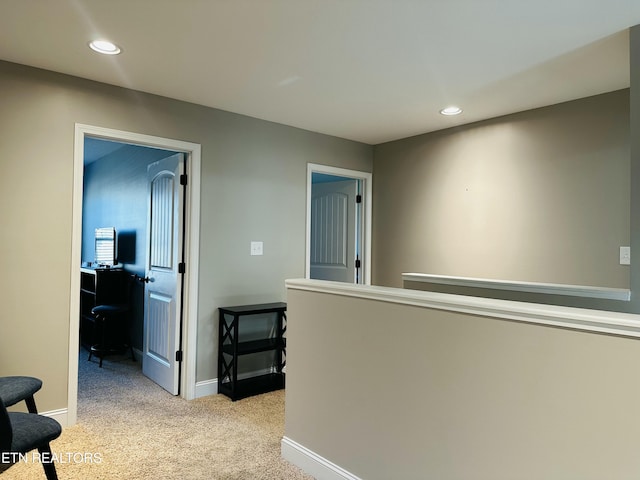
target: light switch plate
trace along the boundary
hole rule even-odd
[[[259,241],[252,241],[251,243],[251,247],[250,251],[252,256],[257,255],[263,255],[263,242]]]
[[[620,249],[620,264],[623,265],[630,265],[630,255],[631,255],[629,246],[621,246]]]

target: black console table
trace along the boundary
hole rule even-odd
[[[235,401],[249,396],[285,388],[285,375],[282,369],[285,365],[286,343],[284,336],[286,329],[286,302],[219,308],[218,391]],[[270,351],[274,353],[274,358],[268,373],[263,373],[238,380],[238,369],[241,359],[253,354]],[[251,322],[268,314],[275,314],[275,328],[269,331],[259,332],[243,340],[240,326],[249,327]]]

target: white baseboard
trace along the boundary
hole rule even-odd
[[[48,417],[55,419],[59,423],[64,427],[68,426],[68,408],[59,409],[45,412],[39,412],[39,414]]]
[[[197,382],[196,385],[196,389],[195,398],[198,398],[206,396],[213,395],[218,393],[218,378]],[[238,374],[238,380],[241,380],[256,376],[264,375],[272,373],[276,370],[272,367],[255,371]]]
[[[285,436],[281,442],[281,455],[286,460],[300,468],[306,473],[312,476],[317,480],[362,480],[354,475],[296,442]]]
[[[195,394],[195,398],[199,398],[207,396],[214,395],[218,393],[218,379],[211,379],[203,381],[196,383]]]

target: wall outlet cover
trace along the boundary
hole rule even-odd
[[[259,241],[252,241],[251,244],[250,251],[252,256],[259,255],[263,255],[263,242]]]
[[[620,264],[623,265],[630,265],[631,256],[630,247],[628,246],[621,246],[620,249]]]

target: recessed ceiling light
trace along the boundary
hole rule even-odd
[[[89,43],[89,47],[93,50],[99,53],[109,55],[116,55],[121,53],[121,48],[111,42],[104,40],[95,40],[90,42]]]
[[[454,106],[450,106],[440,110],[440,114],[444,115],[449,116],[457,115],[462,113],[462,109],[460,107]]]

